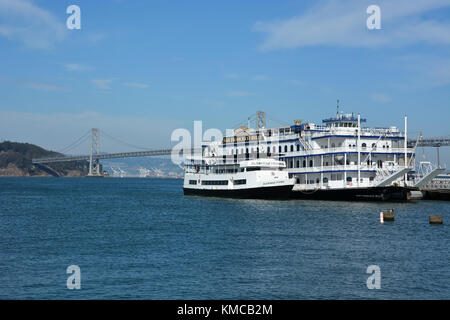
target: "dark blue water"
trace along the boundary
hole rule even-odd
[[[450,202],[378,203],[310,201],[275,201],[219,199],[182,196],[182,180],[158,179],[110,179],[0,178],[0,299],[289,299],[450,299]],[[67,290],[66,267],[77,264],[81,269],[81,290]],[[366,285],[368,265],[379,265],[381,272],[381,289],[369,290]],[[396,221],[380,224],[378,211],[393,207],[396,211]],[[444,215],[444,225],[432,226],[427,223],[429,214]]]

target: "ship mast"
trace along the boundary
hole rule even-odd
[[[358,161],[357,167],[358,173],[358,180],[357,185],[359,188],[360,184],[360,180],[361,174],[360,167],[361,157],[360,148],[361,130],[361,118],[359,113],[358,115],[358,139],[357,143]]]

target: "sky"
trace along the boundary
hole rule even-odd
[[[0,0],[0,139],[34,143],[53,150],[61,150],[94,127],[131,144],[148,148],[160,148],[172,145],[171,132],[178,127],[193,130],[193,120],[203,120],[203,129],[216,128],[223,130],[246,123],[248,116],[259,110],[266,111],[271,125],[289,124],[298,119],[316,122],[335,114],[337,98],[342,111],[360,113],[369,126],[382,127],[397,126],[402,129],[404,114],[408,115],[408,131],[413,139],[422,131],[425,137],[450,136],[450,0],[411,0],[281,1],[249,0],[192,1],[104,0],[88,1]],[[81,12],[81,29],[68,30],[66,8],[71,5],[79,5]],[[374,3],[381,9],[381,29],[369,30],[365,23],[370,16],[365,9]],[[126,151],[123,146],[101,139],[101,149],[105,152]],[[441,148],[441,158],[450,164],[450,148]],[[73,153],[88,153],[88,144],[79,146]]]

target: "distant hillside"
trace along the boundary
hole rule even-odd
[[[5,141],[0,143],[0,176],[50,176],[52,171],[56,172],[61,176],[85,176],[88,172],[88,161],[54,163],[48,165],[53,170],[50,170],[42,166],[36,166],[32,164],[32,159],[35,158],[60,156],[64,156],[60,153],[46,150],[38,146],[27,143],[21,143]]]

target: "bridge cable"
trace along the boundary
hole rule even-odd
[[[154,149],[142,147],[131,144],[119,139],[112,136],[108,134],[102,130],[100,130],[102,135],[103,135],[121,145],[124,145],[135,149],[139,149],[147,151],[152,151],[156,149],[152,148]]]
[[[65,153],[70,150],[71,150],[80,145],[80,143],[84,142],[87,137],[88,139],[90,132],[90,130],[88,130],[88,131],[75,141],[69,145],[64,148],[57,151],[56,152],[64,154]]]

